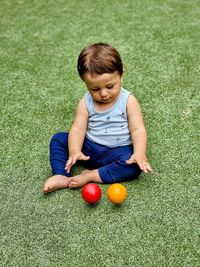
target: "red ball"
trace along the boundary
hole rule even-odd
[[[102,195],[102,193],[101,189],[98,185],[91,183],[87,184],[82,188],[82,198],[87,202],[91,204],[93,204],[99,201]]]

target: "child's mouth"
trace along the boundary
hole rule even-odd
[[[102,102],[107,102],[111,99],[109,98],[105,98],[107,99],[101,99]]]

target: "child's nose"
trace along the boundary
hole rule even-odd
[[[101,97],[103,97],[107,96],[107,90],[106,89],[102,89],[100,93],[101,93]]]

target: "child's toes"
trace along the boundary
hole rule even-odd
[[[73,177],[70,179],[69,188],[75,188],[79,187],[78,184],[77,178]]]
[[[46,194],[48,193],[46,188],[43,188],[43,193]]]
[[[72,182],[74,181],[70,182],[69,187],[70,188],[77,188],[78,187],[78,183],[76,182]]]
[[[46,185],[45,184],[43,190],[44,194],[47,194],[48,192],[48,186]]]

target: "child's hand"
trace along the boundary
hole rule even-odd
[[[153,171],[153,170],[148,162],[146,155],[142,153],[141,154],[139,153],[135,153],[129,158],[130,159],[126,161],[127,164],[131,164],[136,163],[139,165],[140,169],[146,173],[152,173]]]
[[[85,156],[81,151],[74,151],[70,153],[68,160],[65,167],[65,170],[69,173],[71,168],[77,161],[78,160],[89,160],[90,157],[89,156]]]

